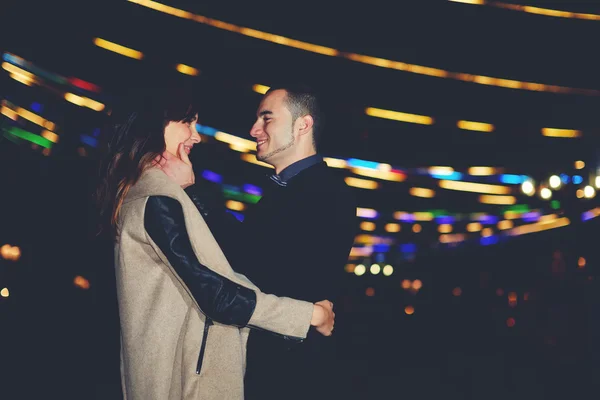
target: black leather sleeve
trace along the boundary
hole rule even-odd
[[[199,262],[192,248],[185,224],[182,206],[177,200],[163,196],[151,196],[146,203],[144,222],[147,233],[165,255],[176,272],[189,289],[203,312],[210,318],[219,323],[238,326],[246,326],[252,315],[256,306],[256,293],[252,290],[241,286],[218,274]]]
[[[253,269],[248,265],[244,255],[250,251],[247,247],[247,235],[244,224],[238,220],[235,216],[227,212],[224,206],[224,200],[222,196],[218,196],[208,188],[197,183],[186,188],[185,191],[203,217],[228,260],[235,270],[239,272],[247,273]]]

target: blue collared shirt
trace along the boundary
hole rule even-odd
[[[313,155],[298,161],[290,165],[281,171],[280,174],[274,174],[269,177],[276,183],[281,186],[286,186],[288,181],[302,171],[318,163],[323,162],[323,157],[318,154]]]

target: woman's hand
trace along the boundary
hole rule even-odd
[[[195,176],[191,162],[185,150],[183,142],[178,145],[178,156],[175,156],[166,151],[155,160],[155,165],[163,171],[168,176],[184,189],[194,184],[195,182]]]
[[[327,300],[323,300],[314,304],[313,313],[311,321],[311,326],[315,326],[316,330],[320,333],[325,336],[331,336],[334,327],[335,319],[335,314],[333,311],[333,303]]]

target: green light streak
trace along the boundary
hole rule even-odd
[[[15,138],[19,138],[30,142],[36,144],[45,148],[51,148],[53,144],[51,141],[38,135],[32,133],[28,131],[16,127],[4,128],[4,136],[11,140]]]

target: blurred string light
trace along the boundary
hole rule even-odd
[[[143,59],[144,56],[142,52],[133,49],[101,38],[94,38],[93,43],[97,46],[104,49],[127,57],[139,60]]]
[[[254,84],[252,88],[254,92],[261,94],[265,94],[270,88],[270,87],[265,85],[259,84]]]
[[[590,210],[582,213],[581,217],[582,221],[587,221],[589,220],[597,217],[600,216],[600,207],[596,207],[596,208]]]
[[[378,212],[377,211],[373,209],[357,207],[356,214],[357,217],[375,219],[373,218],[377,218],[378,214]]]
[[[219,141],[235,146],[236,148],[245,149],[251,151],[256,151],[256,142],[251,140],[245,139],[238,136],[226,133],[221,131],[217,131],[214,135],[214,138]]]
[[[384,163],[355,159],[344,160],[330,157],[325,158],[329,166],[340,168],[348,168],[355,174],[383,180],[401,182],[405,180],[407,176],[406,170],[401,170]],[[200,132],[209,136],[213,136],[218,140],[228,143],[230,148],[239,152],[250,152],[256,150],[256,145],[254,141],[246,139],[219,131],[215,129],[198,124]],[[68,92],[64,94],[66,100],[78,105],[100,111],[104,109],[105,105],[90,98]],[[458,181],[464,176],[460,173],[455,171],[450,167],[430,167],[427,173],[437,179]],[[99,92],[100,88],[95,85],[77,78],[71,78],[67,79],[44,71],[44,76],[52,76],[55,81],[65,84],[71,84],[76,87]],[[4,59],[9,60],[2,64],[7,69],[26,74],[30,73],[17,67],[9,62],[14,62],[32,69],[37,68],[30,63],[10,53],[4,53]],[[498,168],[488,167],[471,167],[468,172],[472,176],[487,176],[499,172]],[[501,182],[509,184],[517,184],[529,178],[523,175],[499,174],[498,178]],[[44,124],[43,120],[38,119],[39,115],[24,109],[21,113],[22,117],[31,121]],[[4,106],[1,110],[2,114],[16,121],[19,114],[13,110]],[[59,140],[57,134],[48,129],[42,136],[55,143]],[[270,168],[268,164],[260,162],[250,155],[242,157],[243,160]],[[97,144],[97,139],[88,139],[86,135],[84,142],[94,148]],[[574,176],[573,180],[576,185],[581,177]],[[561,176],[561,180],[565,181],[569,176]],[[360,181],[351,181],[355,183],[365,183]],[[577,167],[585,164],[578,162]],[[528,187],[529,183],[524,183],[524,187]],[[263,85],[262,90],[269,88]],[[369,188],[375,185],[367,184]],[[418,170],[412,172],[419,174]]]
[[[531,196],[535,193],[535,187],[532,181],[526,181],[522,183],[521,188],[521,189],[526,195]]]
[[[104,104],[83,96],[79,96],[72,93],[64,93],[64,99],[76,105],[89,108],[95,111],[100,111],[104,110],[105,106]]]
[[[541,198],[545,200],[549,200],[552,196],[552,192],[550,189],[543,187],[542,189],[541,187],[540,194]]]
[[[432,117],[408,113],[377,108],[371,107],[365,108],[365,113],[370,116],[375,117],[403,122],[419,124],[427,125],[431,125],[434,123],[434,119]]]
[[[9,244],[6,244],[1,247],[0,248],[0,257],[1,257],[7,260],[13,261],[17,261],[20,259],[21,255],[21,251],[19,247],[17,246],[13,246]]]
[[[101,91],[100,87],[94,84],[75,77],[68,78],[46,71],[23,59],[11,53],[4,53],[2,58],[6,61],[2,64],[3,69],[7,70],[13,78],[16,76],[22,77],[18,81],[29,85],[34,83],[40,85],[43,78],[58,84],[68,86],[78,91],[82,90],[97,93]],[[67,91],[63,95],[66,100],[78,105],[87,107],[97,111],[101,111],[105,108],[104,104],[90,98],[84,96],[76,95]],[[61,91],[54,89],[54,91]]]
[[[179,72],[186,75],[194,76],[198,76],[201,72],[196,68],[183,64],[177,64],[175,68]]]
[[[431,189],[418,187],[413,187],[409,189],[409,194],[416,197],[426,198],[430,198],[435,197],[435,191]]]
[[[576,19],[600,21],[600,15],[589,13],[581,13],[551,9],[526,5],[522,5],[488,0],[448,0],[453,2],[476,5],[485,5],[522,12],[538,15],[561,18],[569,18]]]
[[[90,284],[88,280],[82,276],[76,276],[73,281],[74,285],[82,289],[86,290],[90,288]]]
[[[24,140],[40,146],[46,148],[44,149],[49,149],[53,146],[53,142],[41,136],[17,127],[9,127],[3,129],[5,137],[13,141],[18,140]]]
[[[366,271],[366,267],[364,265],[360,264],[354,268],[354,271],[355,275],[359,276],[364,275]]]
[[[475,167],[470,167],[468,170],[468,174],[474,176],[488,176],[496,174],[497,170],[496,168],[484,166],[473,166]]]
[[[53,131],[56,129],[56,125],[52,122],[44,118],[39,115],[28,110],[24,108],[16,106],[6,100],[2,100],[1,104],[2,114],[8,116],[14,120],[16,115],[37,125],[48,130]]]
[[[246,153],[242,153],[240,157],[243,161],[253,164],[269,168],[274,168],[272,166],[268,164],[258,160],[254,154]]]
[[[4,287],[6,288],[1,289],[0,292],[0,296],[5,298],[9,297],[10,293],[8,288]]]
[[[378,275],[381,271],[381,267],[377,264],[373,264],[372,266],[371,264],[370,270],[371,274],[376,275]]]
[[[595,197],[596,193],[595,189],[590,185],[586,185],[584,189],[584,197],[590,199],[594,197]]]
[[[245,208],[246,207],[244,203],[238,201],[232,200],[227,200],[225,204],[225,207],[231,210],[236,211],[243,211]]]
[[[577,138],[582,136],[581,131],[577,130],[566,129],[548,128],[542,128],[542,135],[547,137],[568,138]]]
[[[9,72],[9,76],[13,79],[28,86],[32,86],[34,83],[38,83],[35,75],[25,70],[7,62],[2,62],[2,68]]]
[[[453,72],[441,69],[429,67],[349,52],[342,52],[334,48],[313,44],[266,32],[237,25],[200,15],[151,0],[127,0],[133,3],[177,17],[190,20],[216,28],[281,45],[328,56],[345,58],[357,62],[426,76],[451,79],[483,85],[525,90],[558,93],[567,93],[591,95],[600,95],[600,91],[591,89],[583,89],[537,83],[479,75]]]
[[[494,125],[488,123],[469,121],[461,120],[457,122],[457,127],[461,129],[466,130],[484,132],[492,132],[494,129]]]
[[[385,225],[385,230],[388,232],[392,233],[396,233],[401,231],[401,225],[396,223],[389,223]]]
[[[510,236],[516,236],[520,235],[533,233],[566,226],[570,224],[570,220],[566,217],[562,217],[553,220],[533,223],[516,227],[506,231],[506,234]]]
[[[94,84],[75,77],[70,77],[72,78],[68,78],[68,81],[74,86],[78,88],[93,92],[99,93],[102,89],[100,87]]]
[[[360,223],[360,229],[364,231],[374,231],[376,228],[376,224],[375,224],[372,222],[371,222],[364,221]]]
[[[583,169],[585,166],[585,162],[580,160],[579,160],[575,162],[574,165],[576,169]]]
[[[558,189],[561,185],[562,182],[559,176],[555,175],[552,175],[549,179],[549,184],[552,189]]]
[[[67,78],[44,70],[36,66],[32,63],[18,56],[11,53],[5,52],[2,59],[11,65],[18,67],[17,71],[12,71],[17,74],[22,74],[33,77],[39,82],[42,78],[61,85],[68,85],[69,81]]]
[[[351,177],[347,177],[346,176],[345,181],[348,186],[356,187],[357,188],[373,190],[373,189],[377,189],[379,186],[378,182],[370,180],[363,179]]]
[[[511,205],[516,203],[517,201],[515,197],[514,196],[494,195],[480,195],[479,198],[479,202],[482,203],[486,204],[505,205]]]
[[[507,194],[511,193],[511,188],[506,186],[502,186],[470,182],[458,181],[443,180],[439,182],[439,186],[444,189],[462,191],[481,193],[498,194]]]

